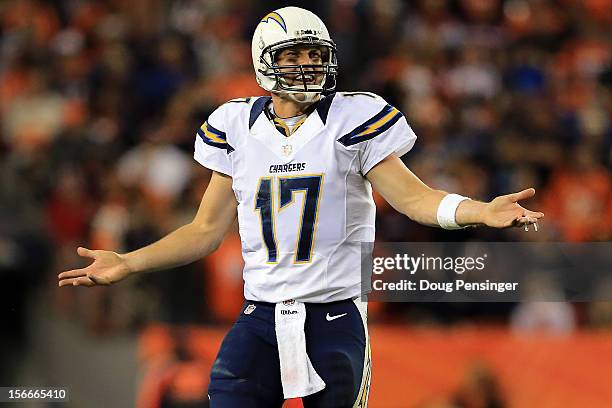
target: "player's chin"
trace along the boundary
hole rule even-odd
[[[293,95],[294,99],[300,102],[306,102],[307,100],[307,94],[305,93],[294,93]]]

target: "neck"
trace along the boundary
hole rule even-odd
[[[271,94],[274,113],[275,115],[281,118],[287,118],[304,114],[312,103],[299,103],[295,100],[291,99],[284,95],[273,93]]]

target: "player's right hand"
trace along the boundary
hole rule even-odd
[[[123,258],[115,252],[102,250],[91,250],[83,247],[79,247],[76,252],[82,257],[89,258],[94,261],[87,267],[63,272],[58,275],[59,282],[59,286],[85,286],[89,287],[97,285],[109,285],[119,281],[127,277],[130,273],[129,267]]]

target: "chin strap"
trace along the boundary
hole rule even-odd
[[[317,104],[321,99],[322,93],[318,92],[298,92],[276,91],[271,91],[285,99],[288,99],[299,104],[304,106],[303,112],[308,115],[312,112]]]
[[[292,100],[298,103],[303,104],[309,104],[314,102],[319,98],[320,94],[321,93],[309,92],[298,92],[294,93],[287,93],[287,97]]]

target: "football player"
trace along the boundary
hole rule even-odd
[[[475,224],[493,227],[528,226],[543,217],[543,213],[527,210],[517,203],[534,195],[534,188],[503,196],[485,203],[430,188],[417,178],[398,157],[409,151],[417,139],[401,112],[378,96],[367,92],[335,92],[337,70],[336,48],[324,24],[313,12],[288,6],[267,14],[258,24],[252,40],[252,54],[257,82],[271,95],[232,100],[215,110],[197,132],[194,158],[214,173],[194,220],[151,245],[126,254],[78,248],[78,254],[94,260],[88,267],[59,274],[59,285],[90,286],[112,284],[134,274],[186,264],[206,256],[217,248],[237,216],[244,260],[244,306],[237,321],[224,340],[211,372],[209,395],[212,407],[280,407],[286,398],[302,397],[305,407],[363,407],[367,405],[371,363],[366,318],[366,303],[361,301],[361,242],[374,242],[375,205],[371,194],[374,187],[396,210],[420,223],[454,230]]]

